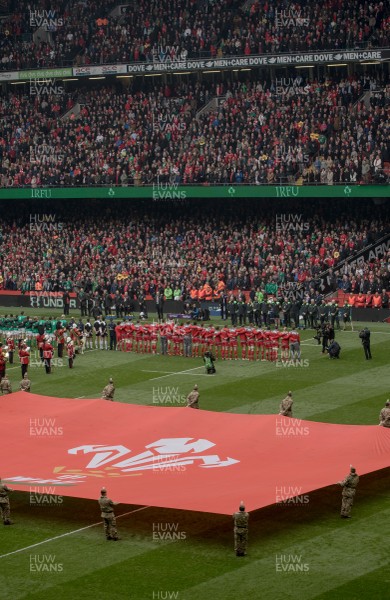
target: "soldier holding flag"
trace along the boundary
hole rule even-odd
[[[10,511],[9,492],[14,491],[6,485],[2,483],[1,478],[0,479],[0,513],[3,519],[4,525],[11,525],[10,515]]]
[[[293,404],[292,393],[290,390],[287,395],[282,401],[280,405],[280,410],[279,414],[284,416],[291,417],[292,417],[292,406]]]
[[[101,511],[101,516],[103,519],[105,535],[107,540],[111,540],[115,541],[119,540],[118,532],[116,526],[116,520],[114,511],[114,507],[119,503],[113,501],[107,497],[107,491],[104,486],[101,490],[101,496],[98,500]]]
[[[105,386],[102,392],[102,394],[101,398],[107,400],[113,401],[114,399],[115,388],[114,383],[112,378],[110,378],[109,381],[108,385]]]
[[[28,377],[27,373],[25,373],[20,383],[20,390],[30,392],[31,390],[31,382]]]
[[[338,482],[342,488],[342,497],[341,518],[351,518],[351,510],[357,486],[359,482],[359,477],[354,467],[350,464],[350,473],[342,481]]]
[[[245,556],[247,548],[248,540],[248,529],[249,513],[245,511],[245,507],[243,501],[241,501],[239,511],[233,514],[234,528],[234,548],[237,556]]]

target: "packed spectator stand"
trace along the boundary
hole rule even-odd
[[[57,1],[40,0],[31,7],[22,0],[11,2],[3,0],[1,8],[4,17],[0,22],[0,69],[8,70],[89,64],[162,60],[175,58],[214,57],[332,49],[389,47],[390,43],[389,18],[389,4],[384,1],[355,0],[351,2],[329,0],[319,3],[308,0],[299,0],[289,3],[284,0],[168,0],[140,0],[135,4],[129,3],[122,14],[112,17],[111,12],[121,2],[109,0]],[[34,33],[49,15],[46,35],[39,39],[34,39]]]
[[[267,295],[282,295],[300,286],[309,296],[320,289],[320,274],[329,269],[331,290],[347,293],[382,294],[382,290],[390,291],[390,253],[350,264],[344,260],[388,235],[389,210],[386,204],[377,207],[345,201],[343,210],[335,200],[317,201],[315,212],[291,201],[287,207],[280,204],[259,206],[250,202],[214,204],[205,208],[201,201],[180,204],[180,218],[176,206],[119,205],[114,209],[103,202],[91,203],[87,212],[73,202],[50,204],[45,210],[56,212],[52,231],[44,230],[40,219],[22,217],[23,206],[15,206],[1,222],[0,251],[1,287],[6,290],[61,292],[86,292],[94,298],[121,295],[123,301],[149,297],[155,298],[158,291],[169,300],[219,299],[223,294],[263,291]],[[284,211],[301,213],[301,229],[279,226],[278,214]]]
[[[3,85],[0,97],[0,188],[95,186],[155,186],[195,184],[318,185],[387,183],[390,174],[389,121],[390,86],[385,68],[359,68],[340,71],[319,70],[301,76],[291,69],[283,80],[267,69],[247,74],[220,76],[206,82],[204,78],[163,77],[159,83],[139,77],[127,82],[109,79],[104,83],[64,84],[64,94],[29,94],[28,84]],[[157,215],[153,209],[147,217],[136,208],[131,216],[126,211],[123,219],[101,207],[100,214],[65,216],[63,231],[48,241],[27,223],[4,221],[2,226],[0,266],[2,288],[12,291],[87,291],[95,297],[119,294],[132,299],[142,296],[155,298],[158,289],[175,300],[214,299],[225,293],[253,293],[260,288],[270,295],[302,285],[307,293],[317,288],[319,274],[330,268],[331,289],[347,294],[380,294],[389,288],[388,256],[337,269],[338,263],[386,232],[380,223],[387,209],[378,206],[375,215],[364,214],[361,221],[351,213],[326,221],[314,216],[308,231],[276,231],[274,218],[248,208],[243,216],[236,207],[228,214],[222,207],[208,208],[207,213],[195,207],[181,207],[182,220],[169,210]],[[112,17],[118,1],[38,1],[32,9],[21,0],[12,3],[0,0],[0,70],[205,57],[389,46],[389,5],[384,2],[326,0],[320,4],[303,0],[288,5],[284,0],[269,1],[203,0],[143,0]],[[217,107],[210,108],[210,100],[216,100]]]
[[[217,83],[213,85],[184,83],[151,85],[150,91],[135,88],[131,91],[105,86],[57,96],[32,96],[20,90],[0,96],[0,148],[1,170],[0,187],[96,185],[138,185],[162,183],[187,184],[286,184],[384,183],[388,181],[390,161],[389,84],[365,75],[346,78],[326,78],[320,81],[301,80],[299,87],[282,89],[272,80]],[[212,97],[220,97],[219,108],[198,113]],[[71,110],[77,100],[82,103],[80,113]],[[378,93],[369,100],[365,96],[377,88]]]

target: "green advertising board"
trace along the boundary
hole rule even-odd
[[[289,198],[353,198],[390,197],[390,185],[365,185],[299,186],[295,185],[283,186],[232,185],[222,186],[181,186],[177,184],[159,184],[148,186],[120,187],[122,186],[103,187],[29,188],[0,188],[0,200],[39,199],[105,198],[114,200],[117,198],[161,200],[181,200],[195,198]]]

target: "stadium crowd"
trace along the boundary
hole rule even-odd
[[[291,201],[286,209],[278,215],[278,205],[264,209],[249,203],[205,207],[194,202],[180,204],[180,219],[174,206],[131,206],[114,213],[104,204],[84,215],[79,203],[73,217],[70,203],[57,213],[49,223],[41,216],[35,215],[27,222],[11,212],[1,223],[0,248],[0,279],[2,288],[6,290],[76,292],[96,300],[98,306],[122,305],[128,309],[134,299],[156,298],[157,293],[169,300],[189,300],[199,297],[199,291],[203,289],[203,299],[211,299],[239,291],[260,291],[269,295],[282,294],[301,285],[311,295],[319,289],[321,273],[329,269],[330,288],[346,292],[381,293],[383,289],[390,290],[390,254],[338,268],[339,264],[350,255],[388,234],[389,212],[385,206],[376,206],[374,216],[370,206],[349,206],[326,219],[320,204],[315,215],[306,214]]]
[[[114,17],[109,14],[120,2],[111,0],[58,0],[54,2],[39,0],[31,7],[22,0],[16,0],[12,5],[12,14],[1,21],[0,68],[9,70],[70,65],[181,59],[186,58],[257,54],[281,52],[309,52],[315,50],[366,47],[386,47],[390,46],[389,23],[389,5],[384,1],[356,0],[352,2],[329,0],[319,3],[308,0],[299,0],[289,3],[284,0],[257,0],[245,3],[241,0],[138,0],[136,8],[130,3],[125,12]],[[52,11],[48,37],[35,41],[33,34],[42,22],[40,15],[44,15]],[[31,16],[34,11],[38,11],[38,17]]]
[[[387,177],[386,164],[390,159],[388,106],[390,85],[383,81],[357,76],[344,79],[268,81],[238,83],[156,85],[151,91],[127,91],[106,87],[85,90],[74,97],[70,94],[59,96],[34,96],[21,92],[10,93],[0,98],[0,187],[95,185],[136,185],[162,183],[236,183],[271,184],[305,182],[323,184],[385,182]],[[219,108],[209,111],[197,112],[213,97],[220,97]],[[378,88],[379,92],[366,103],[362,98],[363,94]],[[71,111],[76,99],[83,104],[79,115]],[[65,110],[70,111],[67,118],[61,118]]]

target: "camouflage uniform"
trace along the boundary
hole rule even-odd
[[[23,378],[20,383],[20,390],[30,392],[31,388],[31,381],[28,379],[27,374],[23,377]]]
[[[7,376],[4,376],[0,383],[0,388],[2,393],[6,395],[7,394],[11,394],[12,392],[12,386]]]
[[[282,401],[280,405],[280,410],[279,414],[284,416],[291,417],[292,417],[292,409],[293,401],[292,397],[289,393]]]
[[[101,398],[104,399],[112,401],[114,400],[114,397],[115,387],[113,383],[109,383],[103,390]]]
[[[13,491],[12,489],[7,487],[6,485],[1,483],[1,478],[0,481],[0,512],[3,519],[4,525],[11,525],[10,516],[10,504],[8,496],[9,492]]]
[[[196,385],[196,387],[189,394],[187,397],[187,407],[189,407],[195,409],[199,409],[199,393]]]
[[[359,482],[359,477],[356,472],[354,468],[351,468],[350,474],[347,475],[345,479],[338,483],[343,487],[342,495],[341,518],[350,518],[351,509],[353,504],[353,500],[356,492],[356,488]]]
[[[388,400],[385,407],[381,410],[380,415],[380,421],[379,425],[381,426],[390,428],[390,403]]]
[[[101,511],[101,516],[103,519],[105,535],[107,540],[119,540],[118,533],[116,526],[116,520],[114,512],[114,508],[115,504],[112,500],[107,497],[106,493],[101,492],[101,496],[99,500],[98,500]]]
[[[239,511],[233,514],[234,526],[234,548],[237,556],[245,556],[246,554],[248,539],[248,529],[249,513],[244,511],[246,509],[241,510],[241,506]]]

